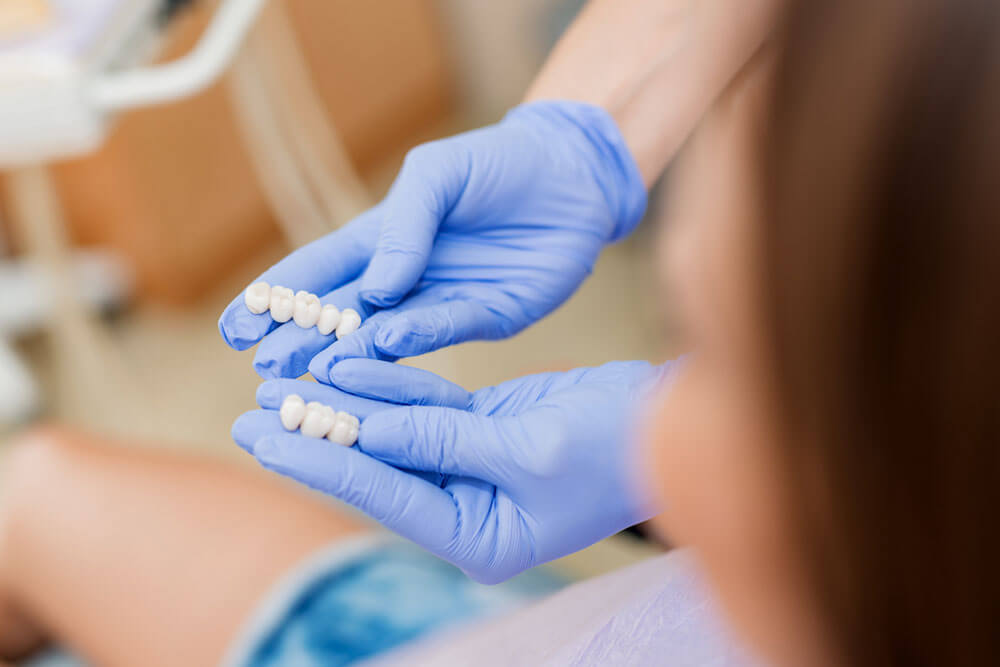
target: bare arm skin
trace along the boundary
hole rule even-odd
[[[72,431],[49,429],[24,436],[5,463],[0,504],[0,660],[14,658],[50,638],[96,665],[217,665],[238,629],[272,585],[303,558],[331,542],[357,534],[366,528],[322,501],[267,476],[230,465],[135,448],[121,448]]]
[[[592,0],[557,46],[527,94],[526,100],[567,99],[590,103],[605,108],[618,123],[648,186],[656,180],[716,99],[765,41],[781,0]]]

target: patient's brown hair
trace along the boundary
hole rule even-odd
[[[1000,661],[1000,3],[995,0],[793,0],[777,44],[780,55],[762,149],[764,297],[767,309],[767,339],[786,434],[780,446],[795,493],[798,531],[815,586],[843,662],[860,665],[972,665]]]

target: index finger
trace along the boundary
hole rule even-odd
[[[380,208],[376,207],[364,213],[342,228],[294,251],[259,276],[254,282],[265,282],[272,286],[277,285],[318,294],[326,294],[359,276],[371,258],[380,221]],[[268,313],[254,314],[247,309],[242,291],[224,311],[219,321],[220,334],[229,346],[240,351],[248,349],[257,343],[268,333],[278,326]]]

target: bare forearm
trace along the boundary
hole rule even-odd
[[[0,520],[8,519],[0,536],[0,613],[7,601],[17,610],[6,618],[31,620],[20,638],[2,627],[10,654],[32,642],[32,626],[99,665],[216,665],[247,615],[276,580],[306,556],[334,540],[358,535],[365,528],[349,517],[336,514],[331,507],[261,475],[220,464],[129,447],[110,446],[99,439],[65,430],[49,429],[24,436],[4,471]]]
[[[618,123],[648,185],[656,179],[721,92],[758,49],[766,37],[780,0],[592,0],[558,45],[526,96],[526,100],[567,99],[591,103],[605,108]]]

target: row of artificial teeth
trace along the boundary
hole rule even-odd
[[[317,296],[305,291],[294,292],[289,288],[278,286],[271,286],[265,282],[259,282],[250,286],[246,291],[244,297],[246,306],[251,313],[260,314],[269,311],[273,321],[283,323],[293,320],[299,327],[307,329],[315,326],[322,335],[330,335],[335,331],[338,338],[351,334],[360,327],[362,320],[360,314],[353,309],[347,308],[342,311],[332,304],[323,306]]]
[[[332,408],[317,402],[306,403],[302,397],[293,394],[286,397],[281,406],[279,414],[283,427],[289,431],[301,430],[302,435],[313,438],[326,438],[332,442],[349,447],[357,441],[360,425],[358,418],[346,412],[337,412]]]

